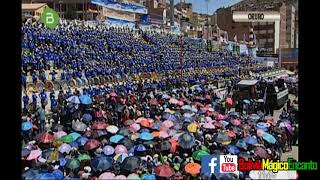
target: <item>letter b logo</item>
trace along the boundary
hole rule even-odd
[[[59,16],[57,12],[56,12],[52,9],[48,7],[47,6],[41,16],[41,22],[45,24],[45,25],[51,29],[55,28],[58,25],[59,21]]]

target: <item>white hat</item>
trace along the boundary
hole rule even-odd
[[[87,166],[85,166],[84,169],[85,171],[90,172],[91,172],[91,167]]]

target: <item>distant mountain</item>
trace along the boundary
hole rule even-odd
[[[244,0],[231,6],[232,8],[233,6],[234,10],[245,11],[260,11],[273,10],[279,8],[282,4],[283,3],[292,5],[296,7],[297,9],[298,5],[298,0]]]

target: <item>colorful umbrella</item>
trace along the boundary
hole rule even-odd
[[[151,124],[147,119],[143,119],[145,120],[142,120],[139,122],[141,126],[149,128],[153,126]]]
[[[233,119],[232,121],[231,119],[231,124],[237,126],[239,126],[241,123],[240,119]]]
[[[52,134],[48,133],[45,133],[41,134],[39,138],[39,142],[44,143],[52,143],[54,140],[54,136]]]
[[[171,145],[169,141],[164,141],[160,143],[160,151],[167,151],[171,149]]]
[[[269,158],[270,157],[266,150],[264,148],[260,147],[255,147],[254,149],[254,153],[255,155],[260,157],[263,158]]]
[[[162,123],[162,127],[168,128],[168,129],[172,127],[174,124],[171,120],[166,120]]]
[[[128,138],[125,138],[119,142],[122,144],[128,149],[132,148],[134,146],[134,142],[132,140]]]
[[[91,162],[91,167],[92,167],[94,171],[98,171],[99,170],[104,171],[108,169],[113,166],[112,165],[113,161],[111,157],[105,156],[102,156],[94,158]]]
[[[130,156],[126,153],[122,153],[120,154],[116,154],[113,159],[114,159],[114,161],[122,163],[127,157],[128,157]]]
[[[116,135],[111,136],[110,138],[110,142],[113,143],[117,143],[123,139],[124,137],[124,136],[116,134]]]
[[[232,111],[234,112],[230,112],[229,115],[232,116],[239,117],[240,115],[240,113],[238,112]]]
[[[229,136],[228,136],[224,133],[218,133],[218,134],[215,139],[216,142],[223,144],[229,144],[227,143],[231,142],[231,140]]]
[[[107,131],[113,134],[117,133],[119,129],[117,126],[111,125],[107,127]]]
[[[138,132],[140,129],[141,128],[139,124],[135,123],[131,125],[130,126],[129,130],[131,130],[133,132]]]
[[[183,133],[183,134],[179,136],[178,140],[179,146],[180,146],[185,149],[189,149],[193,147],[195,144],[195,140],[194,136],[193,136],[189,133]]]
[[[43,173],[39,174],[38,173],[35,177],[34,175],[34,179],[41,180],[51,180],[55,179],[54,175],[51,173]]]
[[[254,121],[258,121],[260,118],[260,116],[256,114],[251,114],[249,117],[250,120]]]
[[[86,130],[87,129],[87,125],[80,121],[76,121],[78,122],[72,123],[72,129],[76,131],[80,131],[81,132]]]
[[[127,177],[123,175],[119,175],[117,176],[113,179],[120,180],[126,180],[127,178]]]
[[[92,121],[92,116],[89,114],[87,113],[83,115],[82,118],[83,121],[88,123],[88,122]]]
[[[193,133],[197,132],[197,126],[198,128],[197,124],[193,123],[191,123],[187,126],[187,130],[191,133]]]
[[[117,154],[124,153],[128,153],[127,148],[123,145],[117,145],[115,148],[115,153]]]
[[[59,147],[59,152],[63,153],[67,153],[68,154],[71,150],[72,149],[71,145],[65,143],[63,144]]]
[[[272,144],[275,144],[276,142],[276,140],[273,135],[270,134],[266,132],[265,131],[262,135],[262,138],[268,142]]]
[[[256,138],[249,136],[250,137],[245,137],[244,139],[246,143],[251,145],[256,144],[258,144],[258,142]]]
[[[206,151],[202,150],[196,150],[195,153],[194,151],[192,155],[193,159],[194,159],[198,161],[201,161],[201,158],[207,155],[211,155]]]
[[[91,127],[93,129],[105,129],[109,126],[104,122],[100,121],[96,121],[98,122],[94,122]]]
[[[60,140],[66,143],[72,143],[70,142],[74,141],[73,137],[69,135],[64,135],[66,136],[62,136],[59,140]]]
[[[247,144],[246,144],[244,139],[239,139],[236,144],[237,147],[242,148],[246,150],[247,148]]]
[[[165,115],[164,113],[162,117],[167,120],[172,121],[176,121],[177,119],[175,115],[169,113],[165,113]]]
[[[174,104],[178,104],[178,100],[174,98],[170,98],[169,103]]]
[[[261,129],[264,130],[268,128],[269,126],[266,124],[268,123],[260,122],[256,124],[257,129]]]
[[[139,133],[145,133],[143,132],[149,133],[151,131],[149,129],[145,128],[142,129],[141,130],[140,128]]]
[[[42,151],[39,149],[35,150],[32,150],[29,155],[28,154],[27,160],[32,160],[37,159],[40,155],[41,157]]]
[[[32,129],[33,126],[31,122],[29,121],[25,121],[27,122],[23,122],[21,126],[22,131],[27,131],[31,129]]]
[[[90,97],[86,95],[83,95],[79,97],[79,99],[81,103],[82,104],[83,104],[87,105],[92,104],[92,100],[91,97]]]
[[[61,138],[63,136],[67,135],[67,133],[63,131],[57,131],[59,132],[54,132],[54,137],[57,138]]]
[[[135,123],[135,121],[133,120],[128,120],[124,122],[124,124],[125,126],[129,126]]]
[[[141,133],[139,138],[143,140],[148,140],[146,141],[151,140],[153,139],[153,138],[152,134],[147,132],[143,132]]]
[[[114,179],[116,178],[116,177],[114,173],[109,172],[105,172],[101,174],[98,179],[101,180],[106,180],[111,179],[109,180]]]
[[[156,178],[154,174],[146,174],[142,176],[141,179],[144,180],[156,180]]]
[[[71,136],[73,140],[73,141],[79,138],[80,137],[82,136],[78,133],[74,132],[70,133],[69,136]]]
[[[129,136],[131,134],[128,128],[121,128],[119,132],[117,133],[124,136]]]
[[[27,148],[23,148],[21,151],[21,156],[24,157],[30,156],[29,155],[31,151],[32,150],[30,150]]]
[[[38,175],[39,174],[39,170],[31,169],[30,169],[26,171],[22,174],[22,179],[27,180],[31,180],[35,179]]]
[[[181,109],[187,111],[191,111],[192,109],[193,108],[189,105],[185,105],[181,107]]]
[[[118,95],[114,92],[111,92],[110,95],[112,97],[116,97]]]
[[[186,164],[184,168],[185,172],[190,174],[192,175],[196,175],[200,173],[201,165],[197,163],[190,163]]]
[[[135,152],[145,152],[146,150],[145,146],[142,144],[138,144],[140,145],[136,145],[134,149]]]
[[[140,180],[140,178],[138,174],[134,173],[129,175],[128,174],[127,180]]]
[[[215,127],[212,121],[208,122],[203,125],[203,128],[208,129],[215,129]]]
[[[121,165],[121,169],[131,172],[136,172],[137,168],[138,170],[141,162],[141,161],[139,157],[134,156],[130,156],[130,157],[125,158]]]
[[[236,135],[234,131],[227,131],[227,135],[230,137],[236,137]]]
[[[228,145],[228,151],[232,154],[236,154],[240,153],[240,151],[236,146],[232,145]]]
[[[227,117],[223,116],[225,115],[220,114],[216,115],[215,119],[218,120],[223,120]]]
[[[63,172],[61,170],[57,169],[58,170],[54,170],[52,173],[52,174],[55,178],[55,180],[62,180],[64,177]]]
[[[80,100],[79,100],[78,96],[72,96],[68,98],[67,101],[68,102],[76,104],[80,104]]]
[[[82,161],[91,160],[91,157],[87,154],[83,154],[79,155],[77,159],[81,162]]]
[[[72,169],[76,169],[80,167],[80,161],[77,159],[73,159],[68,162],[67,163],[66,167]]]
[[[87,150],[92,150],[100,146],[100,142],[94,139],[89,139],[84,146],[84,149]]]
[[[84,146],[85,144],[88,140],[88,138],[84,137],[80,136],[82,137],[77,138],[76,141],[79,145]]]
[[[167,131],[162,130],[161,132],[160,130],[159,138],[164,138],[164,139],[169,137],[169,133],[168,135]]]
[[[174,170],[168,165],[160,165],[156,167],[155,168],[154,170],[156,175],[160,177],[164,177],[168,178],[174,175]]]

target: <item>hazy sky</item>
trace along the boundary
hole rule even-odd
[[[224,6],[225,7],[227,7],[236,3],[240,2],[242,0],[207,0],[209,1],[208,6],[208,10],[209,14],[213,14],[213,12],[217,9]],[[185,0],[186,3],[192,3],[193,10],[194,12],[207,13],[207,7],[206,0]],[[177,3],[181,1],[180,0],[174,0],[176,4]],[[183,0],[182,1],[183,3]]]

